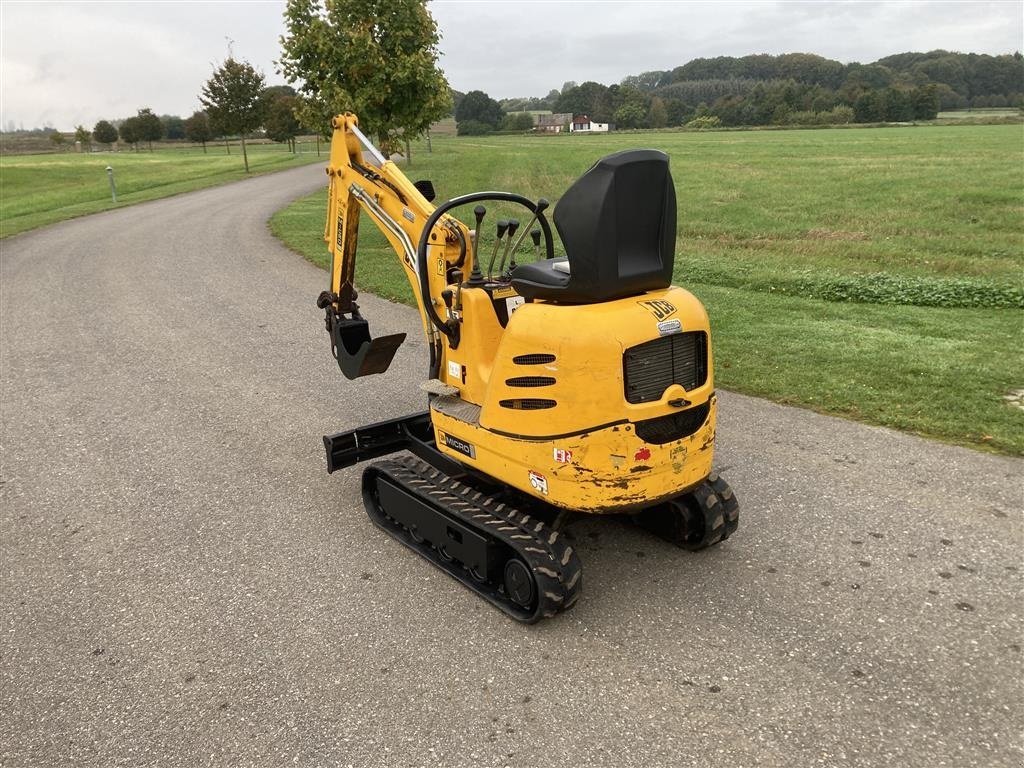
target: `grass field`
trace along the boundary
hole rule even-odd
[[[599,156],[624,148],[650,145],[670,153],[680,205],[675,281],[693,290],[707,305],[713,325],[718,384],[725,388],[963,444],[1014,454],[1024,454],[1024,411],[1007,403],[1003,395],[1024,386],[1022,287],[1024,260],[1024,127],[1017,125],[837,131],[791,131],[731,133],[660,133],[605,136],[434,138],[432,155],[416,146],[411,178],[432,178],[441,199],[480,189],[506,189],[553,200]],[[361,288],[407,303],[412,296],[396,259],[368,221],[363,227],[358,275]],[[323,232],[324,194],[318,193],[278,213],[270,226],[286,243],[315,262],[325,264]]]
[[[161,149],[154,151],[126,152],[67,153],[0,157],[0,238],[47,224],[87,214],[233,181],[246,176],[239,147],[233,147],[229,156],[222,145],[210,145],[208,154],[201,150]],[[313,152],[293,156],[281,145],[252,145],[248,151],[250,168],[255,175],[320,160]],[[118,202],[112,203],[106,169],[109,164],[114,170]]]

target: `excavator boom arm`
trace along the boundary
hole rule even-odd
[[[350,378],[385,371],[404,335],[370,339],[368,325],[359,312],[355,282],[359,222],[362,212],[378,227],[398,256],[416,301],[433,358],[439,353],[437,326],[440,320],[441,294],[448,285],[449,270],[466,262],[469,233],[463,224],[448,216],[433,217],[432,188],[428,181],[414,184],[359,131],[357,117],[349,112],[334,118],[330,160],[327,171],[330,180],[328,207],[324,236],[331,254],[330,290],[321,294],[318,305],[325,310],[334,353],[345,375]],[[429,237],[422,265],[417,250],[426,233]],[[425,233],[429,221],[431,232]]]

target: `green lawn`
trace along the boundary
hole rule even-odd
[[[0,157],[0,238],[47,224],[91,213],[233,181],[246,177],[239,147],[234,146],[228,156],[223,145],[210,145],[208,154],[201,150],[164,148],[154,151],[126,152],[70,153]],[[252,173],[265,173],[324,159],[310,153],[295,156],[286,151],[283,145],[254,145],[249,147],[249,162]],[[112,203],[106,169],[108,165],[114,169],[118,203]]]
[[[1022,279],[1024,268],[1024,126],[998,125],[856,130],[614,134],[601,136],[434,138],[432,154],[415,145],[410,178],[431,178],[441,199],[480,189],[505,189],[552,201],[599,156],[636,146],[661,148],[670,154],[679,202],[676,282],[693,290],[707,305],[713,324],[718,384],[724,388],[1004,453],[1024,454],[1024,412],[1005,403],[1003,394],[1024,386]],[[362,228],[358,278],[361,288],[408,303],[412,297],[396,259],[368,220]],[[278,213],[270,226],[286,243],[318,264],[327,264],[323,233],[324,193],[318,193]]]

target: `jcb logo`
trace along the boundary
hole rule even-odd
[[[654,315],[655,318],[659,321],[666,319],[676,312],[676,307],[668,301],[662,300],[640,301],[639,303]]]

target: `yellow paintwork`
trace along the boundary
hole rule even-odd
[[[446,336],[433,329],[423,307],[429,302],[443,319],[450,318],[440,296],[447,287],[448,268],[459,259],[459,243],[450,228],[437,224],[428,253],[430,296],[420,296],[419,280],[401,237],[392,230],[396,223],[415,249],[427,219],[434,209],[391,161],[372,169],[407,197],[404,205],[389,185],[366,178],[351,163],[367,166],[358,139],[349,128],[358,122],[351,113],[335,117],[330,166],[330,197],[325,238],[332,253],[331,290],[337,294],[354,270],[357,222],[360,208],[366,209],[396,250],[414,290],[427,338],[441,341],[440,380],[458,389],[458,398],[480,407],[479,419],[466,421],[431,408],[438,448],[447,455],[524,492],[563,508],[598,513],[637,508],[677,494],[701,481],[711,472],[716,418],[709,323],[703,305],[691,294],[678,286],[614,301],[583,305],[562,305],[538,301],[518,305],[503,329],[489,295],[482,288],[464,288],[461,293],[461,333],[457,348],[451,348]],[[683,331],[704,331],[708,336],[708,375],[703,386],[688,392],[678,385],[671,386],[656,403],[630,404],[624,396],[623,350],[659,337],[659,321],[678,320]],[[661,445],[647,444],[635,435],[634,422],[680,413],[669,401],[683,398],[695,407],[711,401],[708,419],[692,436]],[[557,406],[540,411],[504,408],[499,401],[519,398],[555,399]],[[527,388],[506,386],[507,378],[533,375],[555,378],[553,385]],[[513,356],[538,353],[555,354],[555,362],[541,365],[516,365]],[[392,222],[385,222],[357,194],[361,189]],[[516,297],[511,286],[498,289],[495,298]],[[467,277],[472,269],[471,248],[461,269]],[[456,451],[445,442],[447,434],[464,449]],[[465,225],[450,218],[449,225],[469,234]]]

